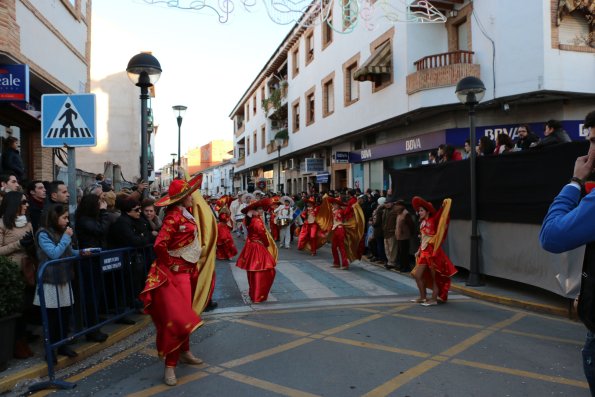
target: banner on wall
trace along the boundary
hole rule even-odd
[[[29,65],[18,64],[16,65],[0,65],[0,101],[9,101],[16,102],[18,101],[29,102]]]

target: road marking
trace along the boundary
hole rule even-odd
[[[461,327],[468,328],[482,329],[485,327],[480,325],[467,323],[449,321],[430,318],[425,318],[414,315],[398,314],[394,314],[391,316],[402,318],[410,319],[418,321],[427,322],[446,325]]]
[[[137,392],[133,393],[127,395],[127,397],[149,397],[168,390],[172,390],[172,387],[164,384],[160,384],[147,389],[141,390]],[[198,371],[198,372],[181,377],[177,378],[177,384],[178,386],[186,384],[206,377],[210,375],[209,373],[202,371]]]
[[[230,320],[230,321],[247,325],[254,327],[265,329],[278,332],[285,333],[293,335],[302,337],[310,335],[310,333],[296,330],[287,328],[279,327],[248,320],[238,319]]]
[[[380,314],[375,314],[361,319],[356,320],[352,322],[341,325],[321,332],[320,333],[324,335],[330,335],[341,332],[350,328],[372,321],[385,317]]]
[[[395,348],[395,347],[377,344],[348,339],[330,336],[323,339],[326,341],[329,341],[348,345],[353,346],[366,348],[388,352],[396,353],[411,356],[423,358],[428,358],[432,355],[430,354],[407,349]]]
[[[502,332],[511,334],[516,335],[545,340],[563,343],[571,344],[579,346],[583,346],[585,341],[567,339],[548,336],[531,333],[517,331],[504,329]]]
[[[576,380],[555,376],[541,374],[522,370],[503,367],[477,362],[452,358],[451,363],[475,368],[479,368],[491,371],[533,379],[577,387],[588,389],[588,383],[583,381]]]
[[[229,361],[219,365],[223,367],[230,368],[239,366],[264,358],[283,352],[287,351],[306,344],[310,343],[314,341],[314,339],[306,338],[302,338],[297,340],[281,345],[256,353],[237,359]]]
[[[399,388],[408,383],[412,380],[420,376],[442,363],[432,360],[426,360],[410,369],[407,370],[385,383],[363,395],[363,397],[381,397],[389,395]]]
[[[325,298],[333,298],[338,297],[338,295],[316,279],[300,270],[298,267],[287,261],[279,261],[279,262],[276,268],[278,272],[282,273],[288,279],[302,292],[310,299]]]
[[[305,392],[276,384],[267,381],[252,377],[242,374],[231,371],[226,371],[218,375],[226,377],[235,381],[239,382],[262,389],[283,395],[293,397],[318,397],[317,395]]]
[[[361,274],[357,274],[350,271],[342,271],[328,266],[328,262],[324,265],[315,264],[317,267],[331,274],[338,279],[350,285],[356,289],[370,296],[392,296],[397,294],[395,292],[384,288],[364,278]]]

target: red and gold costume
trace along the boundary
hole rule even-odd
[[[347,270],[349,262],[361,258],[361,251],[359,247],[364,231],[364,217],[363,212],[357,201],[352,205],[348,206],[339,199],[327,197],[324,197],[321,207],[322,216],[327,219],[327,224],[330,224],[330,232],[326,239],[331,239],[331,247],[333,255],[333,266]],[[335,208],[331,208],[331,203],[337,204],[341,207]]]
[[[276,245],[267,231],[261,217],[255,214],[251,217],[247,216],[245,220],[248,232],[247,240],[235,266],[241,269],[246,270],[249,284],[249,296],[253,303],[258,303],[266,301],[274,280],[276,272],[275,269],[277,258],[277,249]],[[270,199],[261,199],[242,210],[246,213],[257,208],[262,207],[266,209],[270,204]]]
[[[438,299],[444,302],[447,300],[451,282],[451,277],[458,272],[454,265],[450,260],[441,247],[447,232],[449,220],[450,210],[452,199],[445,199],[440,210],[435,211],[432,205],[420,198],[416,197],[413,200],[413,205],[416,210],[420,207],[425,208],[428,212],[428,217],[420,223],[421,243],[416,260],[416,266],[411,273],[415,276],[420,269],[424,269],[423,280],[426,288],[432,289],[433,285],[433,280],[430,268],[435,271],[435,280],[438,291]]]
[[[313,199],[309,199],[306,203],[306,207],[300,215],[303,218],[304,222],[301,228],[298,241],[298,250],[302,250],[305,249],[310,250],[312,255],[316,255],[316,250],[326,243],[326,237],[318,223],[317,218],[320,207],[318,206],[314,206],[315,203]]]
[[[270,207],[268,211],[269,217],[269,228],[271,232],[272,237],[274,241],[279,241],[279,227],[276,223],[276,215],[275,210],[279,204],[280,197],[275,195],[272,199],[272,204],[271,209]]]
[[[231,234],[230,218],[228,213],[222,211],[219,215],[219,221],[217,225],[218,232],[217,237],[217,248],[216,255],[217,259],[224,260],[230,259],[234,257],[238,252]]]
[[[202,174],[187,182],[183,180],[174,180],[170,186],[169,195],[156,202],[155,206],[168,206],[162,227],[155,241],[154,250],[156,258],[149,271],[144,289],[140,295],[146,313],[150,314],[157,330],[156,342],[159,356],[165,356],[166,367],[176,367],[181,352],[189,351],[189,335],[203,324],[200,315],[210,299],[215,281],[214,270],[216,232],[215,219],[208,205],[198,193],[194,193],[194,215],[180,205],[182,200],[200,186],[202,179]]]

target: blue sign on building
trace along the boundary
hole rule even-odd
[[[48,94],[42,96],[42,121],[41,126],[42,140],[42,147],[61,147],[65,146],[78,147],[96,146],[96,135],[95,98],[95,94],[78,94],[74,95],[56,94]]]
[[[12,102],[20,101],[29,102],[29,65],[0,65],[0,101],[14,101]]]

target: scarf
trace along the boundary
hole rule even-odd
[[[18,228],[24,227],[28,223],[27,218],[25,215],[19,215],[21,216],[17,216],[15,220],[15,226]]]

